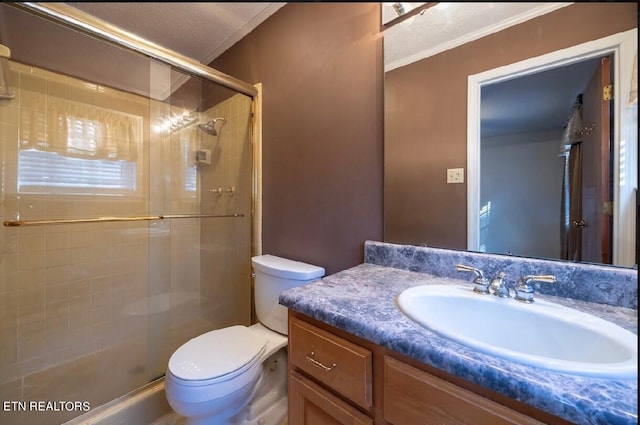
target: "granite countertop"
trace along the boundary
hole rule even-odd
[[[401,313],[396,304],[396,298],[405,289],[413,286],[429,284],[472,285],[470,281],[443,277],[365,263],[302,286],[286,290],[280,295],[280,303],[288,308],[449,373],[577,424],[637,424],[638,389],[637,380],[614,380],[584,377],[547,371],[477,352],[420,326]],[[610,321],[637,334],[637,310],[574,300],[567,298],[536,294],[536,298],[578,309]]]

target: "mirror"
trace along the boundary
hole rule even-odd
[[[584,108],[583,104],[594,105],[596,84],[588,84],[594,79],[602,58],[596,57],[575,63],[483,86],[480,91],[480,127],[479,148],[480,178],[480,202],[479,231],[476,250],[488,252],[505,252],[532,257],[555,258],[610,263],[611,233],[607,232],[603,244],[606,249],[598,254],[581,246],[602,231],[595,225],[579,225],[586,222],[595,223],[595,217],[587,216],[592,209],[580,201],[587,196],[577,196],[577,190],[591,190],[591,184],[584,184],[583,180],[569,177],[589,170],[593,161],[583,157],[596,155],[594,150],[578,150],[585,145],[594,146],[596,134],[592,107]],[[573,155],[563,144],[564,127],[574,106],[576,131]],[[607,177],[606,190],[612,186],[608,173],[601,173]],[[582,130],[586,122],[590,123],[591,131]],[[608,130],[606,137],[611,137]]]
[[[567,259],[557,253],[521,248],[525,228],[512,213],[499,225],[515,227],[513,248],[481,246],[481,201],[481,187],[489,178],[482,174],[489,161],[485,155],[481,164],[481,133],[487,134],[488,102],[500,92],[524,82],[540,79],[544,73],[557,73],[563,68],[590,67],[603,56],[612,55],[612,79],[615,95],[611,110],[612,147],[613,207],[610,260],[582,259],[591,262],[604,262],[624,266],[637,265],[636,231],[637,145],[637,104],[628,104],[633,55],[637,51],[636,28],[637,6],[629,4],[505,3],[440,3],[386,30],[384,34],[385,64],[385,170],[384,239],[388,242],[480,251],[543,258]],[[494,111],[492,125],[509,125],[508,112],[525,111],[527,116],[534,116],[536,100],[531,94]],[[579,93],[570,93],[560,100],[560,111],[546,129],[555,128],[556,145],[559,149],[563,130]],[[528,206],[550,210],[558,233],[546,237],[558,247],[560,239],[560,198],[552,205],[532,195]],[[551,186],[558,195],[562,192],[563,160],[556,154],[558,181],[540,186]],[[513,190],[514,179],[502,176],[495,190],[505,193]],[[533,168],[532,176],[548,177],[548,173],[535,167],[526,156],[520,169]],[[597,23],[603,14],[616,17],[614,26],[603,30]],[[535,87],[534,96],[544,96],[551,84]],[[509,159],[495,167],[519,169]],[[461,178],[462,183],[446,183],[450,173]],[[583,22],[583,26],[568,30],[566,22]],[[539,224],[532,224],[529,229],[534,235],[541,232]],[[543,109],[550,110],[554,102],[543,100]],[[529,128],[511,132],[515,134],[533,132]],[[498,214],[493,203],[494,228]],[[509,196],[507,204],[517,201]]]

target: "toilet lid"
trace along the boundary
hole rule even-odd
[[[185,380],[208,380],[230,374],[242,368],[263,352],[267,341],[263,338],[257,336],[245,326],[232,326],[225,328],[208,332],[190,340],[177,349],[170,358],[168,366],[171,373],[178,378]]]

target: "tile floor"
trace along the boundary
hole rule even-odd
[[[186,425],[186,418],[183,417],[174,412],[165,415],[157,419],[149,425]]]
[[[159,418],[150,424],[148,425],[185,425],[186,419],[174,412],[165,415]],[[285,418],[280,425],[288,425],[288,418]]]
[[[171,412],[157,419],[148,425],[184,425],[188,421],[183,417],[174,412]],[[279,425],[288,425],[289,421],[286,417]]]

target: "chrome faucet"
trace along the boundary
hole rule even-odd
[[[456,264],[456,270],[461,271],[469,271],[475,273],[476,276],[473,282],[474,286],[473,292],[480,294],[489,294],[489,287],[490,283],[489,280],[484,277],[483,272],[479,269],[464,265],[460,264]]]
[[[557,280],[555,276],[551,275],[526,275],[521,278],[515,288],[515,299],[522,302],[527,303],[533,303],[534,301],[533,295],[535,291],[533,286],[529,283],[535,281],[540,282],[551,283],[555,283]]]
[[[499,272],[496,277],[491,280],[489,287],[491,292],[496,296],[503,298],[510,298],[510,292],[506,282],[504,278],[507,275],[503,272]]]
[[[455,266],[458,271],[472,271],[476,276],[473,282],[474,286],[473,292],[481,294],[491,294],[503,298],[511,298],[511,292],[505,278],[506,274],[504,272],[500,272],[490,281],[484,277],[482,270],[469,266],[461,264]],[[549,283],[554,283],[558,280],[552,275],[526,275],[521,277],[517,284],[513,289],[515,293],[514,298],[520,302],[529,303],[534,303],[533,295],[535,291],[531,283],[535,281]]]

